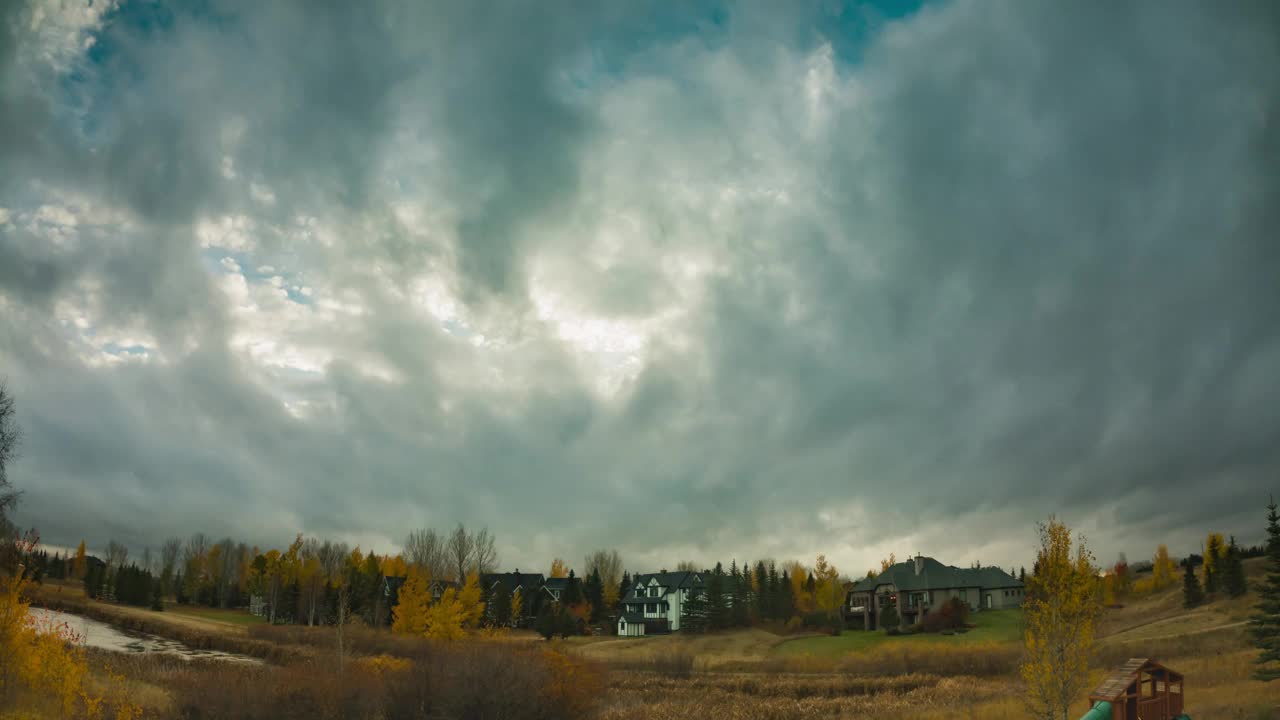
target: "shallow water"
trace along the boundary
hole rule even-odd
[[[158,636],[117,628],[102,622],[81,616],[42,608],[30,607],[30,613],[41,626],[55,625],[60,626],[64,624],[76,637],[79,644],[89,647],[124,653],[158,653],[178,656],[187,659],[209,659],[239,662],[260,663],[258,659],[243,655],[218,651],[194,649],[180,642]]]

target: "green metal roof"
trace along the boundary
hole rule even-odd
[[[852,592],[868,592],[881,585],[893,584],[900,591],[904,592],[975,587],[983,589],[1020,588],[1024,584],[998,567],[964,568],[944,565],[933,558],[924,557],[920,574],[916,573],[914,558],[892,565],[885,571],[873,578],[865,578],[855,583]]]

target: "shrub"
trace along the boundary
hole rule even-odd
[[[881,610],[879,618],[879,626],[884,629],[892,631],[897,629],[900,624],[900,619],[895,607],[891,604],[886,606]],[[899,634],[891,632],[890,634]]]
[[[784,629],[788,633],[793,633],[799,630],[802,625],[802,620],[799,616],[794,616],[785,623]]]
[[[921,631],[931,633],[956,630],[964,627],[969,613],[968,606],[958,598],[949,599],[939,610],[925,616],[920,626]]]
[[[832,636],[839,636],[845,631],[845,622],[843,618],[839,616],[834,616],[829,618],[829,629]]]
[[[844,622],[842,618],[838,616],[834,616],[824,611],[810,612],[803,616],[801,624],[804,628],[822,630],[832,635],[840,635],[844,628]]]

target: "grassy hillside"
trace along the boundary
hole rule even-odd
[[[981,643],[1016,643],[1021,640],[1021,610],[995,610],[974,613],[969,621],[977,627],[966,633],[947,636],[938,634],[923,634],[892,636],[880,631],[848,631],[839,636],[823,636],[799,638],[783,642],[774,649],[777,654],[794,656],[809,655],[817,657],[838,657],[851,653],[882,646],[911,645],[934,643],[944,646],[960,646]]]

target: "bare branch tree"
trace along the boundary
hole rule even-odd
[[[228,607],[230,594],[230,589],[238,583],[238,572],[240,557],[235,543],[229,536],[218,542],[220,566],[218,570],[219,585],[218,589],[219,601],[220,606],[224,609]]]
[[[474,535],[473,546],[473,571],[482,574],[495,572],[498,564],[498,557],[495,547],[495,537],[485,528]]]
[[[4,383],[0,381],[0,519],[4,519],[7,511],[16,505],[20,493],[13,489],[8,479],[6,469],[9,463],[16,459],[21,437],[20,429],[16,423],[16,410],[14,398],[8,391]]]
[[[474,548],[474,539],[460,522],[456,529],[450,536],[447,543],[447,556],[454,575],[454,580],[460,583],[465,582],[467,574],[471,566]]]
[[[166,540],[162,547],[160,561],[161,568],[160,575],[162,592],[167,595],[171,592],[175,569],[182,547],[182,539],[174,537]]]
[[[106,563],[108,571],[116,570],[123,566],[127,560],[128,554],[128,548],[122,544],[113,539],[109,541],[105,550],[106,558]]]
[[[599,549],[587,555],[584,564],[586,571],[584,577],[589,577],[593,571],[598,572],[604,589],[605,598],[611,606],[617,599],[618,589],[622,580],[623,568],[623,563],[619,553],[616,549]]]
[[[341,578],[347,557],[351,551],[346,543],[332,543],[326,540],[322,545],[319,554],[320,561],[325,577],[333,582],[338,582]]]
[[[412,532],[407,536],[404,545],[404,553],[406,561],[411,565],[426,572],[429,578],[438,579],[446,577],[450,572],[445,539],[433,529],[420,529]]]
[[[184,565],[189,565],[193,560],[204,557],[208,553],[210,546],[208,538],[202,533],[198,532],[192,534],[183,547],[182,558]]]

